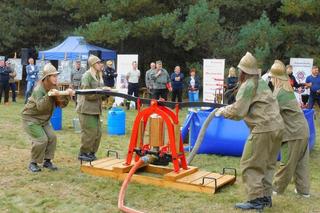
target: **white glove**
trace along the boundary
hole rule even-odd
[[[215,113],[216,118],[217,117],[220,117],[223,113],[225,109],[225,107],[220,107]]]

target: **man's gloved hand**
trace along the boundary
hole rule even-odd
[[[225,107],[220,107],[215,113],[216,118],[217,117],[220,117],[223,113],[225,109]]]

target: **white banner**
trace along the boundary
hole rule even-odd
[[[126,75],[132,68],[132,62],[135,61],[138,63],[138,55],[136,54],[118,54],[117,57],[117,69],[116,69],[118,76],[117,75],[116,87],[119,92],[127,94],[128,84],[127,80],[126,79]],[[115,100],[116,104],[119,105],[123,100],[122,98],[116,97]]]
[[[311,73],[311,72],[313,64],[313,59],[311,58],[290,58],[290,65],[292,65],[293,69],[293,74],[295,77],[298,83],[305,83],[306,77],[312,74]]]
[[[311,72],[313,64],[313,59],[311,58],[290,58],[290,65],[292,65],[293,70],[293,74],[295,77],[298,83],[305,83],[307,76],[311,75]],[[304,89],[306,90],[302,90],[300,94],[299,94],[297,98],[299,102],[301,100],[301,96],[300,98],[299,95],[304,94],[309,94],[309,89]]]
[[[225,63],[225,59],[203,59],[203,101],[206,102],[219,103],[223,103],[223,93],[224,75]]]

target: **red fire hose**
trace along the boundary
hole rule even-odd
[[[133,175],[140,166],[144,164],[149,163],[155,160],[157,158],[154,156],[145,156],[141,158],[140,157],[139,161],[135,163],[135,164],[130,170],[122,185],[119,193],[118,204],[118,208],[122,211],[128,213],[144,213],[142,212],[137,210],[124,206],[124,203],[125,193],[129,183]]]

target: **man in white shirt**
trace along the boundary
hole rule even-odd
[[[132,70],[128,72],[126,76],[128,83],[128,95],[134,95],[136,97],[140,96],[139,95],[139,86],[140,70],[137,69],[137,63],[138,62],[134,61],[132,63]]]

